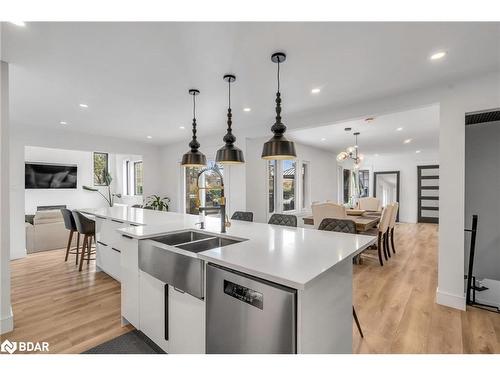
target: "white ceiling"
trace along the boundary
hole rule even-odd
[[[60,121],[67,121],[67,130],[146,141],[146,136],[151,134],[153,143],[166,143],[188,139],[191,120],[191,100],[186,91],[194,86],[202,91],[198,99],[199,136],[224,134],[227,87],[221,78],[226,72],[236,73],[237,80],[233,87],[233,123],[236,134],[254,136],[267,134],[273,121],[276,67],[270,60],[271,53],[277,50],[285,51],[289,57],[282,67],[283,121],[293,116],[340,105],[452,81],[463,77],[498,70],[500,66],[500,23],[59,23],[29,23],[24,27],[5,24],[2,57],[11,64],[11,116],[13,124],[54,128],[61,128]],[[449,54],[441,61],[428,61],[429,54],[444,49]],[[321,93],[312,96],[310,89],[321,87]],[[242,107],[252,107],[252,112],[244,113]],[[79,103],[88,104],[89,108],[81,110]]]
[[[330,125],[293,131],[289,132],[289,138],[310,145],[318,147],[336,153],[344,150],[355,143],[354,132],[360,132],[358,143],[360,152],[366,156],[403,154],[410,153],[414,154],[418,149],[422,153],[437,152],[439,145],[439,105],[426,107],[375,117],[373,121],[366,121],[362,119],[338,123]],[[351,127],[352,131],[345,131],[345,127]],[[411,143],[404,143],[406,139],[411,139]]]

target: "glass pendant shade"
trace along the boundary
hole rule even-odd
[[[230,86],[237,78],[233,75],[224,75],[224,80],[228,82],[229,90],[229,101],[227,117],[227,132],[223,139],[225,145],[218,150],[216,154],[216,162],[223,164],[240,164],[244,163],[244,156],[242,150],[235,146],[234,145],[236,138],[232,133],[232,117],[231,104],[230,100],[231,96]]]
[[[195,96],[199,94],[199,90],[191,89],[188,93],[193,96],[193,114],[192,133],[193,133],[191,142],[188,144],[191,150],[184,154],[182,158],[181,165],[185,167],[201,167],[206,165],[206,159],[205,155],[198,150],[200,145],[197,139],[196,133],[197,133],[196,127],[195,104]]]
[[[281,98],[279,82],[280,63],[286,60],[286,55],[283,53],[274,53],[271,58],[272,61],[278,64],[278,90],[276,94],[276,109],[275,107],[276,115],[276,120],[271,129],[274,134],[272,138],[263,145],[262,159],[271,160],[287,160],[296,158],[296,152],[294,142],[288,140],[284,135],[286,127],[281,121]]]
[[[346,150],[348,153],[353,153],[355,151],[355,147],[353,146],[348,147]]]
[[[337,161],[343,161],[347,159],[348,158],[348,154],[345,152],[340,152],[337,156]]]

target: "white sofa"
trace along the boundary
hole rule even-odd
[[[69,231],[65,227],[62,215],[60,209],[48,210],[37,211],[33,219],[33,224],[26,222],[26,247],[27,253],[33,253],[42,251],[66,248],[69,235]],[[76,236],[73,237],[73,247],[76,242]]]

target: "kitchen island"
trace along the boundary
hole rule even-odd
[[[207,217],[204,230],[197,227],[199,216],[122,207],[81,210],[96,217],[97,267],[122,283],[122,315],[124,324],[130,323],[169,353],[264,352],[309,353],[350,353],[352,345],[352,258],[375,242],[375,237],[322,231],[239,221],[234,220],[225,234],[220,234],[220,219]],[[276,305],[282,296],[286,296],[284,304]],[[234,331],[244,331],[244,337],[239,337]],[[224,318],[225,308],[233,312]],[[276,342],[276,335],[280,336],[281,345]],[[190,240],[178,239],[190,235]],[[258,285],[253,290],[249,285]],[[287,325],[283,329],[276,325]]]

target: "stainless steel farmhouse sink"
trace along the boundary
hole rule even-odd
[[[196,253],[245,241],[245,239],[235,238],[191,230],[187,230],[168,234],[144,240],[139,242],[139,268],[143,271],[160,280],[200,299],[204,298],[204,263],[201,259],[171,251],[159,245],[164,244],[178,248],[189,252]]]

